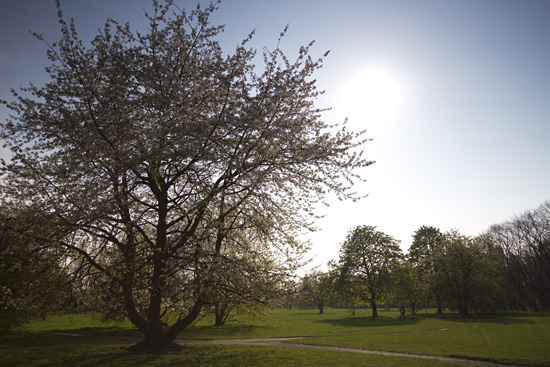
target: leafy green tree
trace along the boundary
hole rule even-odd
[[[392,270],[392,292],[390,299],[397,303],[410,304],[412,310],[412,314],[415,315],[417,310],[417,305],[423,298],[424,294],[422,284],[419,277],[417,275],[417,271],[408,260],[397,262]]]
[[[0,335],[10,331],[25,324],[32,317],[38,317],[46,318],[47,312],[72,309],[76,308],[76,301],[73,294],[68,274],[60,267],[59,262],[63,257],[59,252],[54,249],[41,247],[33,238],[37,231],[42,233],[47,232],[48,228],[37,224],[32,219],[22,215],[12,207],[7,211],[5,205],[0,213]]]
[[[415,278],[421,283],[424,290],[424,296],[430,296],[424,299],[425,302],[435,301],[437,306],[437,313],[441,314],[443,312],[442,303],[442,296],[438,288],[432,281],[436,279],[431,275],[435,271],[433,264],[432,255],[435,250],[441,246],[444,236],[436,227],[422,225],[413,235],[413,242],[409,249],[408,258],[409,262],[415,270]]]
[[[504,274],[505,264],[502,254],[495,246],[490,237],[486,235],[471,238],[463,235],[456,231],[446,233],[443,245],[434,251],[433,258],[435,273],[432,274],[437,290],[442,294],[452,307],[456,307],[462,316],[468,316],[471,311],[486,312],[493,312],[497,309],[502,307],[502,301],[504,296],[505,282]]]
[[[337,260],[332,260],[327,263],[328,269],[322,278],[323,288],[326,292],[326,298],[329,304],[333,307],[351,306],[354,318],[356,314],[355,310],[357,306],[361,305],[362,302],[360,297],[361,293],[357,284],[353,284],[349,279],[345,278],[339,265]]]
[[[442,242],[444,236],[437,228],[429,226],[421,226],[413,235],[413,242],[409,249],[409,259],[412,265],[422,273],[430,271],[431,267],[431,255],[434,249],[438,247]]]
[[[389,294],[391,286],[392,272],[397,262],[403,258],[403,255],[397,240],[386,234],[376,230],[375,226],[359,226],[349,232],[345,241],[340,250],[339,266],[341,270],[342,277],[352,285],[356,285],[361,293],[361,298],[369,303],[372,309],[372,318],[378,317],[377,308],[377,303],[385,294]]]
[[[335,289],[333,303],[336,303],[351,306],[353,317],[356,317],[356,308],[367,304],[364,300],[365,289],[366,289],[365,285],[357,281],[353,278],[347,276],[343,272],[344,269],[338,268],[338,276],[334,283]]]
[[[313,105],[319,94],[311,74],[321,67],[323,58],[314,61],[309,54],[311,45],[301,48],[295,61],[289,60],[279,48],[263,53],[263,68],[255,69],[256,53],[246,45],[252,35],[227,56],[216,39],[223,28],[208,24],[215,5],[189,12],[172,7],[172,0],[153,1],[153,11],[146,15],[149,22],[146,32],[135,32],[128,26],[109,20],[88,47],[79,39],[73,21],[68,25],[59,11],[63,37],[47,51],[53,65],[46,69],[51,79],[42,88],[34,85],[14,93],[15,101],[7,104],[13,116],[1,125],[1,136],[13,154],[12,160],[1,166],[1,192],[9,201],[31,205],[56,226],[59,236],[38,238],[44,245],[61,246],[72,252],[69,265],[83,275],[83,284],[99,285],[116,312],[121,311],[146,337],[135,348],[158,350],[178,347],[173,342],[179,332],[191,324],[216,292],[222,269],[238,267],[247,278],[233,284],[241,290],[260,272],[291,273],[305,248],[297,239],[303,228],[311,226],[313,207],[331,191],[344,200],[358,197],[350,188],[357,178],[355,171],[372,163],[362,157],[363,138],[343,127],[339,130],[321,120],[321,111]],[[263,253],[273,254],[262,258],[277,260],[247,268],[251,259]]]

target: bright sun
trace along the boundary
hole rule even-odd
[[[360,124],[362,128],[369,128],[387,123],[392,118],[402,102],[402,89],[397,79],[391,74],[383,70],[377,69],[369,69],[355,75],[350,82],[345,85],[341,98],[342,111],[348,115],[351,123]]]

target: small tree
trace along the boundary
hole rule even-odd
[[[103,285],[115,311],[120,310],[145,336],[136,348],[162,350],[177,347],[173,339],[196,319],[219,284],[220,269],[236,267],[243,270],[256,254],[271,252],[276,262],[248,268],[252,272],[238,284],[239,290],[251,284],[245,281],[265,272],[290,273],[306,249],[296,238],[312,222],[311,211],[331,191],[341,198],[356,198],[350,189],[357,178],[354,170],[371,164],[361,156],[361,135],[334,128],[321,120],[321,111],[313,106],[319,93],[312,75],[323,63],[310,57],[310,46],[300,48],[296,61],[289,60],[279,48],[263,53],[264,64],[259,74],[253,65],[257,53],[246,45],[251,35],[229,55],[224,55],[216,37],[224,28],[208,24],[215,5],[187,12],[172,6],[172,0],[153,0],[153,11],[146,15],[149,25],[145,32],[133,32],[129,26],[110,20],[87,47],[78,37],[74,23],[67,24],[59,10],[63,38],[50,46],[49,84],[24,88],[7,107],[13,112],[10,119],[1,125],[1,136],[13,154],[11,162],[1,164],[1,195],[26,207],[27,203],[54,225],[59,236],[38,238],[44,246],[62,246],[72,253],[67,267],[87,276],[86,283]]]
[[[377,308],[377,302],[382,298],[385,293],[390,293],[392,270],[395,265],[403,256],[397,240],[386,234],[376,230],[376,227],[370,226],[360,226],[350,231],[340,251],[340,256],[339,265],[341,269],[343,278],[352,284],[356,284],[361,293],[361,297],[370,303],[373,318],[378,317]]]
[[[310,274],[306,275],[302,280],[301,286],[299,292],[300,304],[312,305],[318,308],[320,313],[324,313],[324,307],[331,293],[331,280],[328,273],[323,273],[319,270],[315,270]]]
[[[282,286],[287,278],[286,274],[280,272],[276,258],[269,252],[259,250],[245,260],[237,253],[226,253],[224,264],[216,267],[216,272],[212,277],[216,279],[206,302],[206,307],[211,309],[215,318],[214,326],[221,326],[228,320],[231,313],[240,312],[256,315],[264,314],[271,307],[279,303],[285,294]],[[241,234],[241,241],[246,241]]]

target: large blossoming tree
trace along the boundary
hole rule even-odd
[[[362,156],[360,135],[325,124],[313,103],[318,95],[312,73],[320,67],[323,58],[314,61],[309,55],[310,45],[301,48],[295,62],[288,59],[279,48],[263,52],[263,68],[254,67],[256,52],[246,46],[252,35],[227,56],[216,40],[223,27],[208,25],[216,5],[185,12],[167,1],[155,1],[146,16],[150,24],[143,34],[110,19],[88,46],[78,37],[73,21],[67,23],[59,10],[62,38],[48,48],[52,65],[46,69],[52,80],[43,86],[31,86],[14,93],[14,102],[3,102],[11,111],[11,117],[1,125],[1,136],[13,154],[11,161],[2,164],[1,188],[5,206],[17,204],[54,228],[55,235],[33,238],[66,250],[65,264],[82,280],[83,287],[100,286],[113,308],[119,308],[146,337],[137,347],[153,350],[172,348],[177,335],[195,320],[204,305],[219,302],[220,295],[237,295],[242,299],[263,301],[259,286],[275,290],[304,248],[297,239],[300,230],[312,224],[311,209],[331,191],[343,199],[357,197],[351,189],[358,168],[371,164]]]

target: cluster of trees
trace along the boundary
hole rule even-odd
[[[300,49],[295,60],[288,59],[279,47],[263,51],[263,66],[256,69],[256,51],[248,46],[252,34],[226,56],[216,38],[224,28],[208,24],[216,4],[188,12],[173,5],[171,0],[153,0],[146,32],[134,32],[129,26],[110,20],[87,47],[78,36],[74,22],[67,23],[58,9],[63,38],[49,47],[48,55],[53,64],[46,69],[51,81],[41,87],[33,85],[14,92],[14,101],[0,103],[12,111],[9,119],[1,124],[0,136],[12,153],[11,161],[0,163],[0,197],[3,213],[17,213],[14,218],[3,216],[2,261],[2,311],[30,308],[12,301],[34,293],[42,286],[39,267],[18,285],[17,266],[4,265],[27,257],[47,266],[52,278],[71,279],[80,299],[111,316],[126,316],[146,337],[137,347],[155,350],[177,347],[172,340],[206,309],[212,309],[219,325],[235,307],[253,308],[279,296],[307,247],[296,239],[313,222],[312,210],[330,192],[345,200],[358,197],[351,187],[358,178],[355,170],[372,164],[361,155],[365,138],[342,127],[325,123],[314,103],[319,93],[312,75],[320,67],[325,56],[315,60],[309,55],[312,44]],[[7,227],[18,220],[29,228],[14,231]],[[37,306],[32,296],[27,303]]]
[[[371,307],[373,318],[378,316],[377,306],[384,304],[407,304],[414,314],[420,306],[435,305],[440,314],[446,308],[457,310],[462,316],[468,316],[471,312],[493,313],[497,310],[512,308],[518,304],[510,299],[508,278],[515,274],[501,244],[495,239],[493,226],[492,231],[475,237],[466,236],[455,230],[445,233],[434,227],[422,226],[413,234],[413,242],[407,254],[403,254],[395,239],[371,226],[360,226],[350,231],[341,248],[339,260],[330,262],[328,273],[317,272],[305,278],[302,287],[303,293],[301,297],[302,303],[318,306],[327,304],[348,306],[365,305]],[[541,276],[549,275],[545,267],[546,274],[536,273]],[[528,290],[516,284],[520,289]]]

